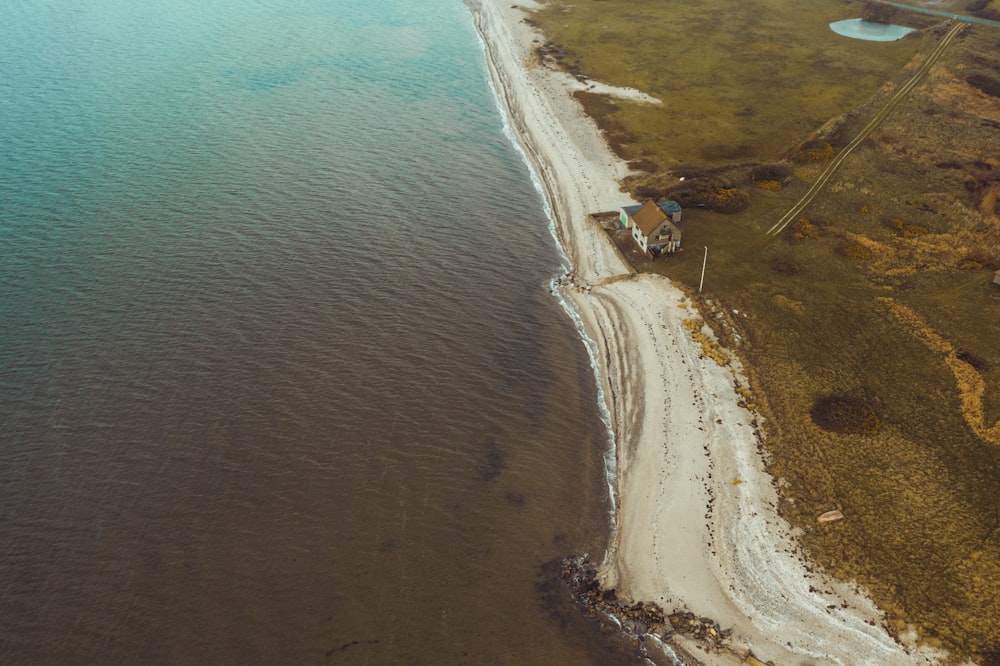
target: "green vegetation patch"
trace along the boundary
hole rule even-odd
[[[612,135],[612,143],[624,159],[655,164],[661,170],[684,164],[709,165],[735,161],[772,162],[829,119],[846,112],[869,97],[914,55],[921,40],[880,43],[857,41],[833,34],[828,23],[858,15],[862,7],[826,2],[805,5],[777,0],[714,0],[709,5],[648,0],[549,0],[530,20],[544,31],[546,42],[540,49],[546,60],[572,72],[610,85],[633,87],[661,100],[661,106],[616,99],[593,115]]]

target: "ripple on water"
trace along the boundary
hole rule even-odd
[[[561,264],[528,170],[503,134],[467,10],[451,0],[288,3],[271,0],[250,3],[153,0],[66,9],[33,2],[3,5],[0,114],[7,150],[0,150],[0,285],[0,521],[5,594],[0,596],[0,653],[9,663],[125,662],[308,663],[343,645],[360,661],[587,663],[588,653],[536,603],[537,564],[573,549],[596,551],[605,534],[602,435],[589,365],[574,327],[544,286]]]

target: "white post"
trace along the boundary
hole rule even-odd
[[[708,249],[705,245],[705,250],[701,275],[701,278],[699,286],[699,294],[701,294],[704,281],[705,270],[707,262],[707,257]]]

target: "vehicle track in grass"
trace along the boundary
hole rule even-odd
[[[918,84],[930,69],[938,60],[958,34],[966,27],[967,23],[958,22],[947,32],[914,75],[902,86],[872,119],[842,151],[836,155],[800,200],[781,217],[766,233],[771,236],[777,236],[795,219],[799,216],[826,185],[846,158],[892,113],[899,104]]]

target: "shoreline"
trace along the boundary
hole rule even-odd
[[[742,664],[747,656],[778,663],[889,664],[937,663],[944,655],[912,644],[900,645],[881,626],[881,613],[857,586],[817,574],[801,554],[789,526],[777,513],[777,489],[764,467],[755,415],[742,407],[736,386],[746,385],[736,358],[726,368],[705,357],[683,322],[699,315],[682,291],[664,277],[631,273],[606,237],[586,219],[589,212],[615,209],[632,201],[617,185],[628,170],[570,94],[584,86],[571,76],[532,63],[531,42],[538,35],[522,21],[527,10],[494,0],[465,0],[482,41],[492,83],[515,138],[538,179],[558,241],[582,290],[558,284],[555,289],[580,328],[597,374],[599,394],[605,402],[613,459],[613,535],[596,577],[601,586],[632,602],[653,602],[666,612],[683,611],[711,619],[731,634],[722,649],[676,635],[670,641],[703,664]]]

